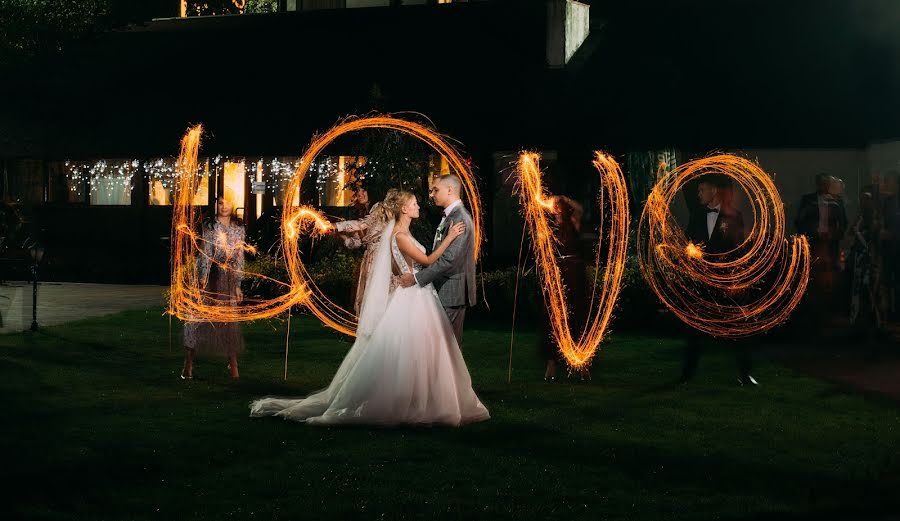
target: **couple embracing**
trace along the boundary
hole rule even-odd
[[[420,213],[415,195],[401,190],[391,192],[381,205],[386,221],[371,265],[360,310],[356,340],[327,388],[301,399],[265,398],[251,403],[251,416],[275,416],[316,425],[349,424],[385,425],[406,424],[443,424],[456,426],[489,419],[489,413],[473,391],[470,376],[459,347],[466,307],[475,304],[474,225],[460,198],[462,186],[457,176],[445,175],[436,180],[431,191],[433,201],[445,211],[437,229],[431,254],[410,234],[409,225]]]

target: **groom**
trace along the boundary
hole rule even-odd
[[[423,269],[414,275],[409,273],[403,275],[400,282],[404,288],[417,284],[424,287],[432,282],[453,328],[457,343],[461,345],[463,325],[467,306],[474,306],[476,302],[476,290],[474,245],[474,226],[471,215],[464,207],[460,198],[462,183],[458,177],[452,174],[442,176],[436,179],[431,190],[431,196],[436,205],[443,208],[443,217],[436,231],[433,248],[440,244],[450,226],[460,222],[465,223],[465,230],[461,236],[454,240],[440,258],[430,266]]]

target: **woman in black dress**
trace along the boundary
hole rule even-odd
[[[573,332],[581,331],[586,323],[588,301],[586,265],[581,252],[580,235],[584,210],[582,205],[566,196],[552,196],[557,243],[557,260],[562,281],[566,289],[565,297],[569,311],[569,325]],[[555,380],[560,353],[552,332],[548,310],[544,309],[542,313],[540,340],[540,355],[546,363],[544,378],[546,382]],[[584,368],[580,373],[582,379],[590,378],[589,368]]]

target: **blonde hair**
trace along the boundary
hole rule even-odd
[[[392,189],[388,191],[387,195],[381,205],[381,209],[386,215],[385,221],[390,218],[398,219],[400,215],[400,210],[407,202],[410,198],[414,197],[414,193],[400,189]]]

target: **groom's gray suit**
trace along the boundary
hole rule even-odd
[[[436,231],[433,247],[437,247],[443,239],[451,226],[460,222],[466,223],[464,233],[454,240],[440,258],[431,265],[418,272],[415,276],[417,284],[423,287],[432,282],[437,291],[441,302],[453,327],[457,342],[461,344],[463,325],[467,306],[475,306],[476,296],[474,224],[471,216],[462,204],[457,204],[442,221]]]

